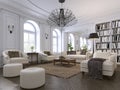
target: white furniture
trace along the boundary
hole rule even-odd
[[[45,84],[45,70],[42,68],[32,67],[34,68],[27,68],[23,70],[21,70],[20,75],[20,86],[23,88],[28,89],[32,89],[37,88]]]
[[[103,75],[112,76],[113,75],[115,70],[117,66],[117,54],[116,53],[106,52],[102,52],[98,51],[94,53],[93,58],[103,58],[107,60],[103,62],[103,70],[102,71]],[[84,72],[88,72],[88,63],[89,59],[87,60],[85,60],[81,62],[80,68],[81,70],[79,71]]]
[[[2,56],[3,54],[3,62],[4,64],[15,63],[23,63],[24,64],[29,62],[28,57],[27,55],[19,50],[13,50],[15,49],[11,50],[7,50],[3,51]],[[11,58],[8,53],[10,51],[14,51],[19,52],[19,57],[13,57]]]
[[[43,53],[39,53],[39,60],[44,61],[52,61],[57,57],[54,55],[48,55]]]
[[[20,71],[23,69],[23,65],[19,63],[16,63],[12,64],[7,64],[3,66],[3,76],[6,77],[10,77],[19,76],[20,75]]]
[[[76,59],[76,62],[80,62],[89,58],[92,54],[90,52],[86,52],[86,55],[81,55],[80,53],[76,54],[66,55],[68,54],[63,54],[65,58],[71,58]]]

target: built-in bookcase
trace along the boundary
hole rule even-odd
[[[112,29],[112,51],[117,52],[119,55],[120,53],[120,20],[119,20],[112,21],[112,25],[111,23]]]
[[[120,20],[113,20],[115,21],[101,23],[97,24],[96,25],[95,27],[97,34],[98,32],[99,40],[97,40],[96,45],[96,50],[106,51],[111,50],[112,52],[116,52],[118,55],[118,60],[120,63]]]
[[[96,24],[96,32],[98,33],[99,39],[98,41],[97,39],[96,45],[96,49],[99,50],[105,51],[110,50],[110,22],[106,22],[104,23]]]

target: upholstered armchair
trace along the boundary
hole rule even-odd
[[[106,59],[103,63],[103,68],[102,73],[103,75],[112,76],[113,75],[115,70],[117,66],[117,54],[116,53],[106,52],[102,52],[98,51],[93,54],[93,58],[101,58]],[[80,66],[81,72],[88,72],[88,61],[91,59],[87,59],[87,60],[82,61]]]
[[[44,53],[40,52],[42,53],[39,53],[39,57],[41,61],[53,61],[56,57],[56,56],[52,54],[48,51],[44,51]]]
[[[26,54],[19,50],[5,50],[5,52],[4,50],[2,54],[3,56],[3,64],[14,63],[23,63],[24,64],[29,62],[27,54]]]

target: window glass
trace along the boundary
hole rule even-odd
[[[31,48],[33,46],[35,50],[36,46],[36,37],[35,39],[36,34],[36,30],[33,24],[28,22],[27,21],[24,25],[24,52],[31,52],[32,51]]]
[[[72,45],[73,49],[75,49],[74,44],[74,35],[73,34],[69,34],[68,41],[68,43]]]
[[[80,48],[83,49],[83,47],[87,45],[87,39],[83,37],[80,37]]]
[[[53,42],[52,43],[53,53],[56,53],[61,52],[61,47],[62,49],[61,44],[61,34],[59,30],[58,29],[54,29],[52,33],[53,35],[53,39],[52,40]]]
[[[58,36],[56,31],[54,29],[53,34],[53,52],[58,52]]]
[[[35,32],[35,29],[33,25],[29,23],[25,23],[24,26],[24,30]]]

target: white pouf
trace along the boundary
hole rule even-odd
[[[23,69],[23,65],[20,63],[14,63],[10,64],[7,64],[3,66],[3,76],[6,77],[10,77],[19,76],[20,75],[20,71]]]
[[[23,88],[28,89],[32,89],[37,88],[45,84],[45,69],[41,68],[34,67],[32,68],[27,68],[23,70],[21,70],[20,75],[20,86]]]

